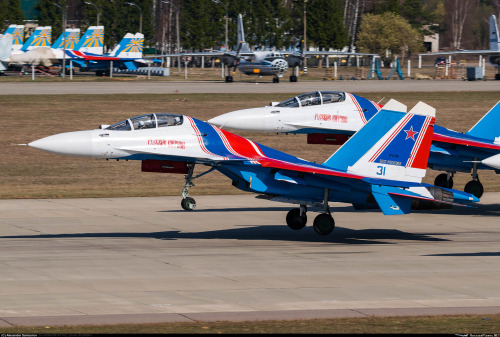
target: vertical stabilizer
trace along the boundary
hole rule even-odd
[[[489,24],[490,28],[490,50],[495,51],[500,51],[500,48],[498,27],[496,17],[495,15],[491,15],[490,18]]]
[[[237,48],[238,52],[244,52],[249,51],[249,49],[245,40],[245,37],[243,23],[242,15],[238,13],[238,18],[237,22],[238,26],[238,31],[237,35],[238,41],[238,46]]]
[[[94,54],[98,54],[102,55],[104,52],[104,26],[90,26],[75,46],[74,50],[78,51],[91,53]]]
[[[39,47],[51,47],[51,29],[50,25],[45,27],[37,27],[31,36],[27,40],[24,44],[21,50],[25,52]]]
[[[140,33],[137,33],[134,35],[128,32],[125,36],[109,55],[109,56],[116,57],[125,58],[138,59],[142,58],[144,38],[144,35]]]
[[[496,138],[500,137],[500,100],[496,105],[489,110],[466,134],[471,136],[493,140]]]
[[[74,29],[66,29],[66,35],[65,37],[63,32],[51,47],[57,49],[62,49],[66,48],[67,49],[72,50],[75,48],[79,41],[80,37],[80,31],[79,27]],[[63,43],[65,39],[66,43]]]
[[[11,55],[12,51],[13,39],[12,35],[8,34],[5,35],[0,35],[0,61],[7,61],[7,60]],[[5,70],[5,67],[0,63],[0,70]]]
[[[358,132],[324,163],[324,165],[344,170],[350,173],[362,175],[369,177],[403,181],[420,182],[425,175],[433,133],[433,127],[435,120],[435,109],[420,101],[410,112],[405,113],[406,107],[398,102],[391,100]],[[342,160],[347,160],[343,164]]]
[[[17,25],[13,24],[15,25],[10,25],[5,32],[4,35],[10,34],[11,35],[13,40],[12,49],[15,50],[19,50],[22,48],[24,39],[24,25]]]

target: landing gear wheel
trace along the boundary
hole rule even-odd
[[[482,184],[477,180],[471,180],[473,181],[469,181],[465,186],[464,191],[468,193],[472,194],[478,198],[481,198],[484,192],[484,188]]]
[[[441,187],[448,188],[450,188],[450,190],[453,186],[453,179],[451,176],[448,180],[448,175],[447,173],[444,173],[440,174],[435,178],[434,185]]]
[[[228,83],[232,83],[233,81],[233,77],[231,76],[226,76],[225,78],[225,82]]]
[[[295,75],[291,75],[289,79],[290,82],[297,82],[297,76]]]
[[[194,210],[196,206],[196,202],[195,201],[192,197],[187,197],[183,199],[182,198],[181,205],[184,210],[185,210],[189,211]]]
[[[324,214],[319,214],[315,219],[313,225],[313,227],[316,232],[317,233],[321,235],[327,235],[331,233],[334,229],[335,228],[335,224],[334,220],[330,214],[322,213]]]
[[[281,80],[277,77],[274,77],[273,79],[273,83],[279,83],[280,81]]]
[[[294,230],[299,230],[305,227],[305,226],[307,222],[307,217],[306,213],[303,213],[301,217],[300,212],[300,208],[295,208],[290,210],[287,214],[286,218],[286,222],[289,227]]]

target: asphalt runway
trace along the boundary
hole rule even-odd
[[[388,91],[393,92],[410,91],[420,92],[453,91],[500,91],[500,81],[427,80],[359,80],[315,81],[291,83],[284,81],[278,84],[274,84],[268,80],[256,82],[250,79],[244,82],[225,83],[221,81],[216,82],[204,81],[124,81],[88,82],[69,81],[63,82],[0,82],[0,95],[49,94],[147,94],[204,93],[298,93],[321,90],[331,90],[357,93],[362,92],[383,92]]]
[[[180,210],[180,197],[24,200],[0,200],[0,326],[101,324],[212,320],[251,320],[408,315],[461,314],[500,314],[500,193],[486,193],[477,208],[460,208],[431,212],[421,211],[403,216],[386,216],[376,211],[358,212],[348,205],[332,203],[337,227],[330,236],[317,236],[311,225],[316,213],[309,213],[309,225],[301,231],[290,230],[285,224],[285,216],[291,205],[255,199],[254,195],[196,196],[198,208],[191,212]]]

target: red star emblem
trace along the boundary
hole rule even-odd
[[[411,125],[410,130],[404,130],[407,134],[406,138],[405,139],[405,140],[409,138],[410,138],[415,141],[415,140],[414,136],[420,132],[413,131],[413,127]]]

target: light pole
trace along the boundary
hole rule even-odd
[[[308,0],[304,0],[304,25],[303,30],[304,28],[303,45],[303,52],[305,55],[306,47],[306,5]],[[307,73],[307,66],[306,59],[304,56],[303,63],[304,61],[304,65],[303,69],[304,73]]]
[[[225,45],[226,51],[228,48],[228,10],[227,5],[219,0],[212,0],[213,2],[217,4],[221,4],[224,7],[225,11]]]
[[[85,4],[91,5],[95,7],[97,15],[97,25],[95,26],[99,26],[99,24],[100,12],[97,6],[93,3],[89,1],[85,1]]]
[[[177,6],[173,3],[169,1],[165,1],[165,0],[161,2],[171,5],[173,7],[176,14],[176,53],[180,53],[180,45],[179,26],[179,10]],[[180,55],[178,58],[178,72],[180,72]]]
[[[132,2],[126,2],[127,5],[134,6],[138,8],[140,12],[140,25],[139,32],[142,33],[142,9],[136,4]]]
[[[62,19],[63,39],[63,60],[61,77],[65,79],[65,75],[66,55],[66,24],[67,26],[66,20],[67,22],[66,17],[67,5],[63,6],[57,3],[52,3],[55,5],[60,8],[61,8],[62,12]]]

